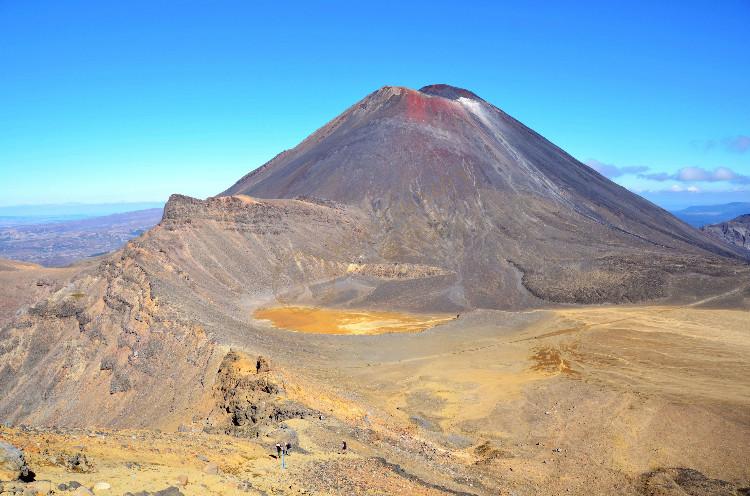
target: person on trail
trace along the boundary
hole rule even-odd
[[[347,448],[347,444],[345,440],[343,440],[342,443],[342,452],[345,452]]]
[[[276,445],[277,458],[279,458],[281,456],[282,448],[280,444],[278,442]]]
[[[286,448],[287,456],[290,452],[292,447],[291,443],[288,442],[286,445]]]

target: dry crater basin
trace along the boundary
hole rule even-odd
[[[419,332],[454,319],[456,315],[438,314],[416,314],[397,312],[325,308],[306,306],[277,306],[257,309],[253,314],[256,319],[269,321],[273,327],[297,332],[319,334],[370,335],[393,333],[408,333]]]

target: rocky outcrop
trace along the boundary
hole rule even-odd
[[[383,279],[415,279],[432,277],[446,275],[450,272],[442,268],[416,264],[394,262],[389,264],[381,263],[349,263],[346,270],[346,274],[355,274]]]
[[[208,432],[229,434],[244,437],[258,437],[263,434],[268,434],[277,428],[281,422],[294,418],[303,418],[315,414],[314,411],[296,402],[287,399],[280,379],[274,372],[266,358],[261,356],[254,359],[242,352],[230,351],[223,359],[218,372],[213,395],[215,406],[206,420],[205,430]]]
[[[702,231],[715,238],[723,241],[731,245],[750,251],[750,214],[745,214],[738,217],[730,221],[701,227]]]
[[[713,479],[694,469],[676,467],[678,468],[661,468],[646,473],[641,476],[640,493],[646,496],[673,496],[694,495],[711,495],[742,496],[750,494],[750,487],[737,486],[731,482],[719,479]]]
[[[86,264],[63,268],[48,268],[29,263],[0,259],[0,328],[8,324],[18,315],[22,313],[31,305],[61,289],[68,280],[83,269]]]
[[[23,452],[17,448],[5,442],[0,441],[0,481],[14,481],[18,480],[25,481],[32,481],[34,478],[34,474],[28,466],[25,459]]]
[[[584,263],[567,263],[541,271],[537,268],[514,264],[523,274],[522,281],[525,287],[540,298],[551,302],[594,304],[607,302],[632,303],[647,301],[669,296],[669,281],[684,274],[687,265],[697,280],[731,280],[736,270],[717,257],[678,257],[662,255],[647,259],[635,256],[610,256],[588,261]]]
[[[177,317],[161,305],[152,290],[152,282],[139,259],[138,252],[129,247],[122,253],[82,273],[71,283],[34,305],[0,332],[0,416],[4,421],[66,426],[99,425],[155,426],[175,424],[211,385],[206,375],[214,358],[214,345],[203,329],[195,323]]]

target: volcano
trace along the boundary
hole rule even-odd
[[[717,257],[741,258],[744,254],[705,236],[662,209],[610,181],[471,91],[446,85],[429,85],[417,91],[401,87],[384,87],[367,96],[299,144],[239,180],[221,195],[247,195],[260,198],[318,198],[342,203],[370,220],[369,242],[356,259],[373,262],[412,263],[438,267],[446,274],[430,283],[430,294],[420,304],[430,308],[517,308],[544,301],[585,303],[628,302],[669,296],[675,275],[704,274],[717,272]],[[399,294],[391,302],[403,301]]]

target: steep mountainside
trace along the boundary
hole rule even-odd
[[[742,248],[746,250],[750,250],[750,214],[746,214],[737,217],[727,222],[701,227],[702,231],[729,244]]]
[[[456,276],[444,285],[442,299],[458,307],[512,308],[530,304],[518,280],[521,271],[525,287],[538,297],[551,301],[584,303],[635,301],[667,295],[670,276],[691,266],[699,274],[718,275],[713,256],[740,257],[740,252],[709,238],[649,202],[606,179],[497,108],[468,91],[439,84],[418,91],[388,86],[371,94],[302,142],[241,179],[224,193],[270,198],[319,197],[358,207],[374,226],[369,252],[361,254],[366,260],[421,263],[442,267]]]

